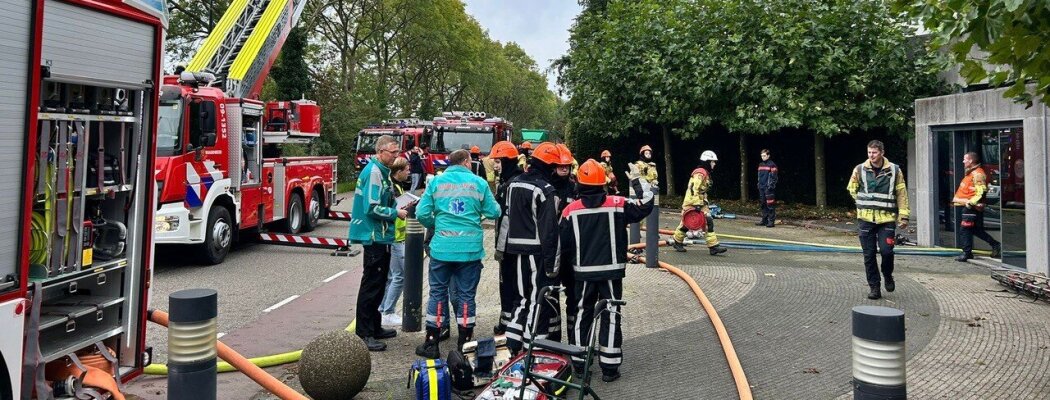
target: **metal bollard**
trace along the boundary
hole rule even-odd
[[[660,236],[659,231],[659,207],[657,206],[656,199],[654,199],[654,206],[651,212],[646,218],[646,225],[647,225],[645,246],[646,260],[646,268],[659,268],[659,240]]]
[[[408,218],[406,228],[405,257],[403,303],[403,316],[402,329],[406,332],[417,332],[423,330],[422,298],[423,276],[424,276],[423,255],[425,235],[426,229],[414,218]]]
[[[905,319],[903,311],[893,308],[877,306],[857,306],[852,309],[852,355],[854,400],[890,400],[907,399],[906,380],[905,336]]]
[[[172,293],[169,297],[168,358],[168,400],[217,399],[217,352],[216,348],[217,336],[217,292],[212,289],[190,289]]]
[[[629,224],[629,244],[636,244],[641,242],[641,229],[640,223]]]

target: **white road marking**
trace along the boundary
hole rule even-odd
[[[298,295],[293,295],[270,307],[262,311],[265,312],[270,312],[294,300],[300,296]]]
[[[217,338],[221,338],[227,334],[225,332],[221,332],[217,334]]]
[[[342,270],[344,271],[339,272],[332,276],[323,280],[324,283],[327,283],[331,281],[348,272],[347,270]]]

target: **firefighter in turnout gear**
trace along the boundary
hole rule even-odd
[[[524,340],[531,340],[532,324],[537,323],[537,338],[547,338],[551,330],[551,320],[558,317],[553,306],[538,298],[539,288],[552,284],[558,273],[559,250],[557,222],[558,199],[555,187],[550,183],[555,173],[555,166],[561,161],[561,152],[554,143],[545,142],[537,146],[530,160],[529,170],[511,180],[506,192],[506,222],[500,236],[505,237],[503,261],[515,267],[513,277],[503,277],[512,279],[517,292],[515,296],[518,300],[506,329],[509,348],[515,353],[522,350]],[[533,317],[533,305],[538,301],[542,301],[538,318]]]
[[[606,194],[605,189],[607,176],[604,167],[592,159],[586,161],[580,168],[577,175],[580,186],[580,199],[571,203],[561,214],[560,231],[562,253],[568,255],[562,269],[571,269],[575,271],[576,316],[569,332],[569,344],[586,347],[590,339],[589,333],[594,320],[594,308],[600,299],[623,300],[623,280],[626,268],[628,239],[626,233],[627,224],[639,222],[653,211],[653,192],[645,189],[639,179],[632,179],[631,184],[635,192],[641,194],[641,199],[632,199]],[[613,306],[613,312],[602,314],[599,329],[599,363],[602,370],[602,381],[611,382],[620,377],[619,369],[622,359],[622,339],[620,306]],[[573,357],[574,368],[578,371],[584,367],[584,359]]]
[[[507,215],[507,193],[510,182],[523,172],[518,165],[519,152],[510,141],[503,141],[495,144],[492,149],[489,156],[494,162],[493,167],[498,175],[498,184],[496,189],[495,198],[501,209],[501,215],[495,226],[496,245],[495,258],[499,265],[499,288],[501,312],[499,321],[494,328],[494,334],[504,334],[511,319],[514,308],[519,300],[517,296],[516,275],[516,258],[508,258],[504,257],[507,239],[509,219]]]
[[[714,231],[714,223],[709,208],[708,193],[713,183],[711,173],[718,160],[716,154],[709,150],[702,153],[700,166],[693,170],[687,186],[685,197],[682,205],[683,213],[694,209],[702,213],[706,219],[706,230],[705,239],[711,255],[723,254],[728,250],[719,244],[717,237]],[[685,252],[684,241],[688,230],[683,223],[680,223],[674,233],[672,245],[677,252]]]
[[[772,161],[769,149],[762,149],[760,155],[762,160],[758,167],[758,191],[762,220],[755,225],[763,225],[771,228],[775,226],[776,217],[775,210],[775,188],[778,181],[778,170],[776,164]]]
[[[639,153],[640,159],[635,163],[642,178],[646,180],[650,184],[654,186],[659,186],[657,165],[653,160],[653,156],[652,147],[645,145],[641,147]]]
[[[980,165],[981,161],[977,152],[967,152],[962,159],[966,173],[953,197],[953,205],[962,208],[962,218],[960,222],[961,244],[963,252],[956,260],[962,262],[973,258],[972,250],[974,236],[982,239],[992,247],[992,258],[1001,258],[1001,244],[984,230],[984,221],[985,195],[987,191],[987,175]]]
[[[519,148],[518,163],[520,169],[524,171],[528,170],[530,159],[532,155],[532,146],[531,142],[525,141],[520,144]]]
[[[873,140],[867,144],[868,160],[854,167],[847,189],[856,202],[858,224],[858,235],[863,251],[866,276],[870,290],[868,299],[881,299],[879,268],[876,258],[876,252],[880,253],[882,260],[881,271],[885,281],[885,287],[888,292],[895,291],[895,283],[893,278],[895,234],[898,225],[902,230],[907,227],[910,215],[905,177],[899,167],[884,157],[884,146],[881,141]]]
[[[566,145],[559,143],[557,147],[560,152],[559,160],[555,167],[555,173],[551,183],[555,188],[558,204],[557,210],[559,215],[572,202],[578,198],[577,192],[578,188],[574,171],[578,166],[570,150]],[[572,268],[559,268],[558,280],[565,289],[565,314],[567,322],[567,327],[571,327],[576,314],[576,297],[573,289],[575,282]],[[554,304],[557,315],[551,320],[551,333],[548,339],[556,341],[561,341],[561,309],[560,304]],[[559,266],[567,266],[566,253],[562,252]],[[553,292],[552,297],[557,298],[558,294]]]
[[[601,159],[600,164],[604,169],[606,176],[606,193],[614,195],[619,195],[619,191],[617,179],[612,166],[611,158],[612,154],[609,150],[603,150],[601,154]]]
[[[481,159],[481,155],[480,148],[475,145],[470,148],[471,171],[475,174],[487,181],[487,175],[485,167]]]

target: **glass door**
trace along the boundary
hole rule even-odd
[[[957,223],[961,219],[963,208],[952,205],[953,195],[967,172],[963,164],[963,156],[969,152],[975,153],[980,160],[979,165],[985,172],[987,179],[987,190],[985,194],[986,207],[983,216],[984,229],[994,240],[1002,243],[1002,262],[1025,269],[1025,233],[1023,147],[1023,130],[1019,126],[1007,127],[956,129],[936,132],[936,162],[938,178],[936,185],[938,227],[935,239],[936,245],[946,247],[959,247],[961,238]],[[992,245],[979,238],[974,238],[974,249],[990,251]]]

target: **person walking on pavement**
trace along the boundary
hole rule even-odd
[[[423,152],[419,147],[415,147],[410,151],[408,153],[408,157],[409,169],[411,177],[411,185],[409,191],[414,192],[422,187],[426,174],[426,170],[424,165]]]
[[[524,340],[532,340],[533,322],[537,323],[537,338],[548,338],[551,319],[556,317],[554,307],[538,297],[539,288],[552,284],[557,276],[559,251],[558,232],[557,196],[555,188],[550,182],[553,178],[555,166],[560,162],[561,152],[554,143],[545,142],[537,146],[531,158],[528,171],[512,179],[507,189],[506,238],[504,261],[515,265],[513,278],[516,286],[518,301],[506,330],[508,346],[514,354],[522,350]],[[538,316],[534,316],[534,304],[541,301]]]
[[[652,212],[654,195],[650,190],[644,189],[639,179],[635,178],[630,183],[636,193],[641,194],[641,199],[628,199],[618,196],[605,194],[606,172],[600,164],[591,159],[581,165],[577,173],[580,197],[567,206],[561,215],[559,227],[562,254],[568,254],[567,262],[562,268],[575,270],[575,283],[576,313],[569,335],[569,345],[584,346],[589,344],[594,308],[599,300],[623,300],[623,285],[628,257],[627,224],[639,222]],[[599,335],[599,364],[602,370],[602,381],[611,382],[620,377],[619,367],[622,362],[621,306],[613,306],[612,311],[601,316]],[[573,365],[578,377],[582,375],[585,359],[573,357]]]
[[[456,150],[449,155],[450,167],[441,175],[437,177],[425,191],[417,207],[417,218],[421,224],[435,231],[430,258],[428,282],[430,287],[426,317],[426,340],[415,350],[418,356],[433,359],[440,358],[439,343],[442,320],[447,320],[454,311],[458,328],[458,349],[467,341],[473,340],[476,321],[476,293],[483,265],[481,261],[484,257],[484,230],[481,224],[482,218],[495,219],[500,216],[500,208],[488,187],[487,182],[470,171],[471,159],[467,150]],[[453,310],[442,309],[448,300],[450,282],[454,282],[456,298],[451,300]]]
[[[391,186],[389,166],[393,164],[399,153],[398,141],[389,135],[382,135],[376,141],[376,153],[361,171],[357,181],[352,207],[352,218],[348,236],[351,243],[361,244],[363,248],[363,271],[356,306],[356,334],[362,338],[370,351],[384,351],[387,345],[377,340],[396,337],[396,330],[382,328],[379,307],[383,299],[391,260],[391,245],[395,240],[393,225],[398,218],[404,219],[409,214],[407,210],[397,209]]]
[[[614,195],[619,195],[619,191],[617,179],[613,169],[611,159],[612,155],[609,150],[603,150],[601,153],[601,159],[600,164],[603,168],[606,174],[606,193]]]
[[[555,192],[558,199],[557,212],[559,216],[567,206],[578,198],[578,186],[576,180],[576,175],[572,168],[576,163],[571,151],[565,144],[560,143],[556,145],[560,153],[559,161],[555,166],[555,171],[551,183],[555,188]],[[577,303],[574,290],[575,282],[573,268],[559,268],[558,280],[565,289],[565,314],[567,322],[567,330],[571,327],[576,315],[576,307]],[[550,322],[549,339],[555,341],[561,341],[561,304],[554,304],[555,313]],[[560,265],[564,266],[568,265],[567,253],[561,252]],[[558,299],[559,293],[553,293],[552,297]]]
[[[496,335],[504,334],[511,319],[514,308],[518,301],[516,280],[512,279],[516,276],[516,258],[510,257],[504,257],[508,236],[509,218],[507,214],[507,193],[511,181],[523,172],[518,165],[518,151],[510,141],[503,141],[495,144],[490,153],[490,157],[494,162],[493,167],[498,176],[498,183],[495,196],[497,202],[501,208],[501,214],[495,226],[496,247],[495,254],[495,259],[499,264],[500,319],[493,330]]]
[[[910,215],[905,177],[899,167],[884,157],[884,144],[877,140],[871,140],[867,146],[868,159],[854,168],[847,187],[849,193],[856,203],[858,224],[858,235],[864,255],[864,262],[867,282],[870,288],[868,299],[881,299],[879,267],[876,258],[876,251],[882,256],[881,272],[885,280],[885,287],[888,292],[895,291],[895,282],[893,278],[895,234],[897,226],[902,230],[907,227]]]
[[[775,188],[778,181],[778,170],[776,164],[772,161],[770,150],[764,148],[760,153],[761,161],[758,167],[758,191],[761,210],[761,221],[755,225],[763,225],[770,228],[774,227],[776,219],[775,208]]]
[[[710,256],[725,253],[728,249],[720,245],[714,230],[714,222],[709,207],[708,193],[713,184],[712,172],[718,161],[717,156],[713,151],[707,150],[702,153],[700,158],[701,164],[691,172],[682,206],[682,214],[694,210],[703,214],[706,221],[706,231],[705,238]],[[674,232],[672,245],[677,252],[685,252],[684,241],[688,230],[683,222],[679,224]]]
[[[481,155],[480,148],[475,145],[470,148],[470,170],[475,174],[483,179],[485,179],[487,184],[486,170],[484,165],[481,159]]]
[[[402,293],[404,285],[404,270],[406,227],[406,219],[398,218],[395,222],[395,237],[394,242],[391,246],[391,258],[390,267],[383,299],[379,309],[382,316],[381,326],[400,326],[403,318],[394,311],[398,299]],[[392,184],[395,198],[402,196],[410,185],[409,178],[409,168],[408,161],[402,157],[398,157],[390,167]],[[415,204],[406,207],[409,216],[414,215]]]
[[[972,249],[975,236],[987,242],[992,248],[992,258],[1001,258],[1001,244],[984,230],[984,220],[985,197],[987,190],[987,175],[980,165],[981,161],[977,152],[967,152],[962,159],[966,173],[953,197],[953,205],[962,208],[962,217],[960,222],[961,244],[963,252],[956,260],[962,262],[973,258]]]

